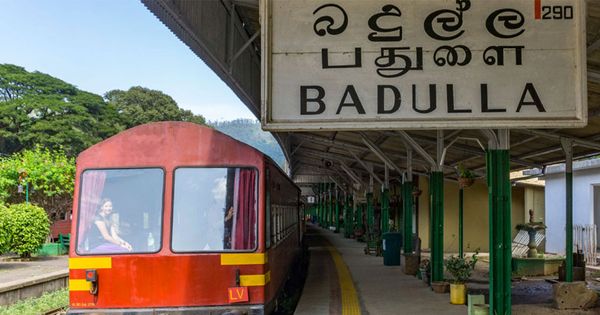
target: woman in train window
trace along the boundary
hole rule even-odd
[[[90,253],[113,253],[132,252],[132,246],[126,241],[119,237],[117,226],[112,220],[113,208],[112,201],[106,198],[101,200],[99,209],[93,219],[93,223],[88,240],[89,240]]]

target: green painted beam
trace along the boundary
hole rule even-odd
[[[565,273],[565,282],[573,282],[573,174],[571,169],[570,173],[567,169],[566,176],[566,242],[566,250]]]
[[[444,181],[443,172],[432,172],[430,175],[430,189],[431,215],[430,219],[431,237],[431,276],[432,281],[443,281],[444,277],[443,273],[444,269],[443,250],[444,214]]]
[[[404,232],[403,243],[404,253],[412,253],[413,249],[413,232],[412,234],[413,226],[413,204],[412,189],[413,185],[412,182],[405,182],[402,186],[403,212],[403,230]]]
[[[368,193],[366,194],[367,208],[367,228],[369,233],[372,233],[374,230],[374,216],[373,197],[373,193]]]
[[[334,220],[336,229],[335,232],[338,233],[339,233],[340,229],[340,222],[339,218],[340,218],[339,212],[340,212],[339,206],[340,204],[339,195],[336,191],[335,197],[336,195],[335,202],[335,216]]]
[[[381,197],[381,229],[382,233],[390,232],[389,231],[389,213],[390,209],[389,196],[389,189],[385,188],[387,189],[383,189]]]
[[[352,218],[352,214],[350,202],[350,196],[346,195],[344,199],[343,211],[344,221],[344,235],[346,238],[350,238],[353,233],[353,231],[352,224],[353,226]]]
[[[464,197],[464,190],[461,186],[459,189],[459,213],[458,224],[459,252],[459,257],[464,257],[463,248],[463,222],[464,216],[463,218]]]
[[[320,195],[320,207],[319,224],[321,227],[325,226],[325,183],[321,183],[320,186],[321,186]]]
[[[512,241],[511,216],[511,188],[509,174],[510,170],[509,165],[509,150],[488,150],[486,155],[487,161],[487,169],[489,204],[490,262],[490,314],[511,315],[511,261],[512,257],[511,248]]]
[[[358,230],[362,230],[364,233],[364,219],[363,221],[364,215],[363,216],[364,210],[364,203],[363,205],[362,203],[357,206],[356,217],[356,229]]]

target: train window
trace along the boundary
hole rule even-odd
[[[81,182],[78,215],[77,246],[76,251],[80,254],[149,253],[159,251],[161,237],[164,173],[162,169],[156,168],[145,168],[143,169],[115,169],[85,170],[81,177]]]
[[[250,168],[179,168],[175,170],[173,205],[172,249],[176,252],[225,251],[252,250],[256,248],[257,242],[257,170]]]

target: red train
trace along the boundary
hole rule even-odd
[[[299,207],[300,191],[270,158],[249,146],[209,128],[190,123],[176,122],[158,122],[132,128],[93,146],[80,154],[77,160],[77,171],[69,265],[70,314],[267,314],[273,311],[277,295],[281,290],[291,266],[300,253],[302,234]]]

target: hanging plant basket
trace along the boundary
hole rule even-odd
[[[474,178],[463,177],[459,177],[458,179],[459,187],[461,188],[465,188],[469,187],[473,185],[475,180]]]
[[[412,192],[412,194],[414,197],[418,197],[422,194],[422,190],[418,189],[414,189]]]

